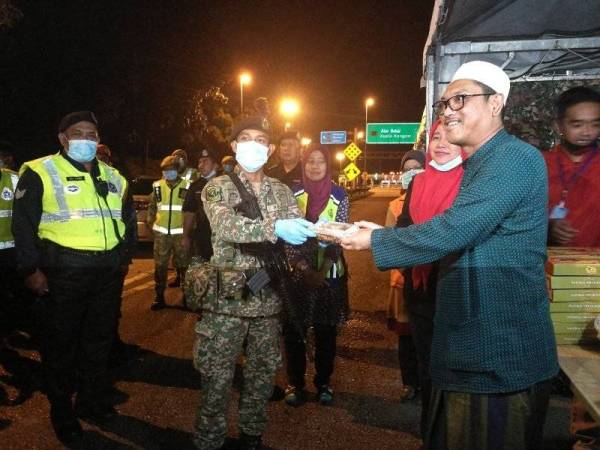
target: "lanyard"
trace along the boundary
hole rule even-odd
[[[556,157],[559,171],[559,175],[561,183],[562,188],[561,195],[561,201],[565,202],[569,190],[576,182],[579,177],[587,170],[595,156],[598,154],[598,148],[595,148],[590,151],[590,155],[586,159],[571,176],[567,180],[564,172],[564,169],[559,152],[558,151]]]

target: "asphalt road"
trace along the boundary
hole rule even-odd
[[[400,375],[397,363],[396,336],[386,329],[384,312],[388,293],[388,275],[377,271],[368,252],[347,253],[351,273],[350,284],[352,318],[340,332],[335,372],[332,383],[335,390],[335,400],[332,406],[324,407],[312,400],[300,408],[290,408],[281,401],[269,404],[269,425],[263,439],[269,449],[418,449],[418,402],[401,403],[399,399]],[[144,247],[139,253],[125,283],[121,335],[125,341],[139,345],[142,350],[130,364],[112,372],[119,418],[103,429],[84,424],[85,436],[80,448],[103,449],[191,449],[192,432],[201,379],[190,363],[196,315],[181,309],[179,289],[168,289],[167,296],[168,309],[156,312],[148,310],[153,298],[152,260],[150,247]],[[35,346],[27,334],[15,333],[5,340],[5,346],[0,352],[0,386],[7,391],[3,399],[13,404],[0,410],[0,449],[57,449],[62,447],[54,436],[48,420],[49,405],[40,391],[39,361]],[[396,191],[378,188],[375,195],[352,204],[352,220],[366,219],[383,224],[387,204]],[[569,449],[565,433],[568,419],[567,400],[559,398],[554,400],[548,427],[548,449]],[[229,435],[237,436],[237,404],[239,381],[238,377],[232,392],[229,419]],[[281,369],[277,375],[277,384],[285,387],[285,377]],[[306,380],[313,378],[311,368]]]

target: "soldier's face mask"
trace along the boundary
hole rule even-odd
[[[236,160],[245,171],[252,173],[256,172],[262,168],[267,161],[269,148],[268,147],[253,140],[242,142],[237,142],[236,147]]]
[[[82,163],[86,163],[91,161],[95,158],[96,154],[97,146],[97,142],[92,140],[82,139],[75,140],[68,140],[68,149],[67,153],[69,157],[78,162]]]

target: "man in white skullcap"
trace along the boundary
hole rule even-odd
[[[469,156],[463,163],[464,173],[458,195],[449,209],[424,223],[403,228],[384,228],[368,222],[358,222],[363,229],[342,241],[344,249],[371,249],[376,266],[381,270],[434,263],[438,265],[436,308],[430,366],[433,387],[427,428],[424,434],[425,449],[465,450],[470,449],[540,449],[551,380],[559,371],[544,274],[547,228],[547,177],[543,158],[538,150],[508,133],[503,127],[502,112],[509,93],[510,80],[500,67],[481,61],[472,61],[460,66],[440,100],[433,105],[446,131],[449,142],[461,146]]]

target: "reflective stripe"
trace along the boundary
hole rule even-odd
[[[67,203],[64,192],[62,183],[56,166],[53,159],[48,159],[43,162],[43,164],[47,171],[50,176],[55,196],[58,206],[59,211],[63,212],[66,211],[68,215],[68,209]]]
[[[7,241],[3,242],[0,242],[0,249],[4,249],[13,248],[15,247],[15,245],[14,241]]]
[[[170,211],[168,210],[177,211],[181,211],[182,209],[182,205],[171,205],[171,207],[168,206],[170,205],[165,205],[161,204],[159,209],[162,211]]]
[[[43,213],[41,217],[40,223],[62,222],[66,222],[70,220],[79,219],[99,218],[103,218],[103,216],[99,210],[63,210],[56,213]],[[121,210],[111,210],[112,216],[115,219],[121,219]]]
[[[12,217],[12,210],[8,209],[10,210],[0,210],[0,218],[3,218]]]
[[[11,180],[13,187],[13,191],[17,189],[16,188],[18,183],[19,178],[18,175],[14,174],[11,174]]]
[[[174,228],[169,231],[169,228],[159,226],[155,224],[153,226],[153,230],[159,232],[163,234],[169,234],[174,235],[179,234],[183,234],[183,228]]]

